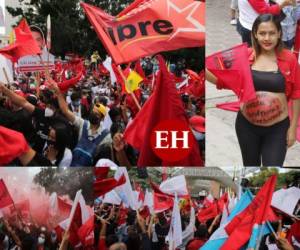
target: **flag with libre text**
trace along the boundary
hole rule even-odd
[[[204,46],[205,42],[205,3],[199,1],[189,0],[182,1],[180,0],[149,0],[145,1],[137,1],[120,16],[116,17],[110,15],[97,7],[84,3],[80,3],[103,44],[113,59],[115,63],[120,64],[136,60],[142,57],[163,51],[167,51],[190,47],[197,47]]]

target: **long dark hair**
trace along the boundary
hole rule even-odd
[[[261,23],[268,22],[272,22],[275,26],[278,32],[280,32],[280,37],[277,44],[275,48],[275,50],[279,52],[283,49],[282,34],[282,29],[279,18],[271,14],[262,14],[257,17],[253,24],[252,30],[251,32],[251,36],[253,48],[255,52],[256,57],[257,56],[261,54],[261,48],[255,36],[257,34],[258,28]]]
[[[69,147],[70,141],[70,134],[68,128],[66,124],[62,122],[56,122],[51,125],[51,128],[55,130],[56,137],[56,141],[54,145],[55,148],[58,152],[57,158],[55,164],[55,165],[59,165],[59,164],[63,158],[64,154],[66,148]]]

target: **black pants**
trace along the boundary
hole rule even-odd
[[[238,20],[237,26],[237,30],[240,35],[241,35],[242,41],[243,43],[247,43],[249,48],[250,47],[252,46],[251,34],[251,30],[249,30],[245,28],[241,25],[239,21]]]
[[[287,147],[287,133],[290,123],[289,119],[288,117],[282,121],[275,124],[271,126],[266,127],[254,125],[249,122],[243,115],[240,111],[238,113],[235,126],[238,139],[241,150],[243,161],[244,166],[261,166],[261,162],[263,166],[282,166],[286,155]]]

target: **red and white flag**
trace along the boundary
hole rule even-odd
[[[136,60],[142,57],[163,51],[167,51],[190,47],[199,47],[205,45],[205,3],[193,0],[164,0],[156,1],[149,0],[141,2],[135,3],[129,7],[117,17],[109,15],[99,8],[82,2],[81,5],[94,28],[99,38],[113,59],[115,63],[120,64]]]

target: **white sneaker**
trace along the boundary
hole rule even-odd
[[[230,22],[231,25],[237,25],[237,20],[236,19],[232,19]]]

